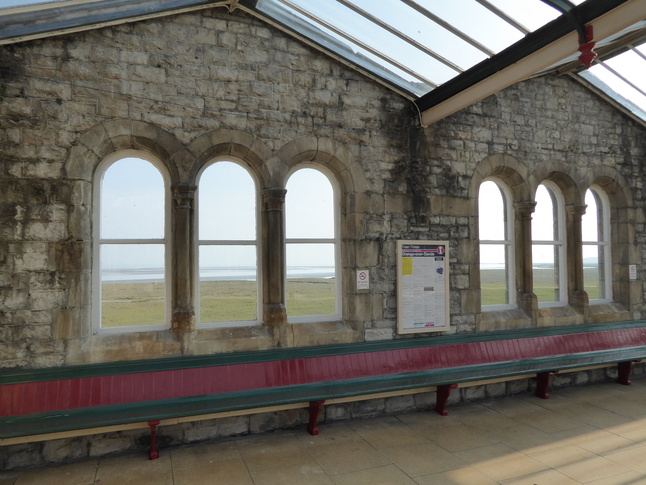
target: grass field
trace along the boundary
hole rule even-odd
[[[147,282],[145,283],[112,283],[103,285],[102,327],[110,327],[164,323],[165,307],[165,283]],[[200,284],[200,323],[256,320],[256,283],[252,281],[237,281],[205,281]],[[292,279],[287,281],[287,307],[289,316],[299,316],[329,314],[335,314],[335,279],[311,279]],[[481,274],[482,295],[481,300],[482,305],[504,304],[506,300],[504,279],[505,275],[504,270],[483,270]],[[534,269],[534,289],[539,301],[553,301],[554,297],[553,271],[549,269]],[[597,268],[585,268],[584,276],[589,299],[600,299]]]
[[[489,305],[506,304],[505,285],[505,270],[488,269],[481,271],[481,305]],[[554,281],[553,269],[549,268],[534,268],[533,272],[534,278],[534,292],[537,296],[539,302],[554,301],[555,286]],[[599,279],[597,267],[584,268],[584,276],[585,290],[587,291],[589,299],[596,299],[600,298],[599,287]]]
[[[103,285],[102,327],[110,327],[164,323],[165,288],[164,283],[112,283]],[[256,283],[252,281],[234,281],[205,281],[200,284],[200,323],[256,320]],[[287,281],[287,304],[289,316],[303,316],[335,313],[335,279],[294,279]]]

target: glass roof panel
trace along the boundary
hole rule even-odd
[[[486,47],[491,53],[497,53],[524,37],[523,33],[485,7],[474,0],[459,0],[460,7],[456,8],[454,3],[441,0],[434,0],[422,3],[416,0],[418,4],[423,6],[431,12],[449,23],[471,38]]]
[[[492,5],[504,12],[531,32],[536,30],[559,16],[560,12],[544,3],[540,0],[524,0],[520,2],[517,0],[488,0]]]
[[[642,110],[646,112],[646,94],[637,89],[621,77],[624,77],[643,90],[646,90],[643,79],[631,79],[624,75],[624,71],[617,71],[614,72],[606,67],[605,63],[600,63],[590,68],[589,73],[595,76],[612,89],[616,93],[633,103]],[[616,75],[618,72],[622,75]]]
[[[636,50],[630,50],[603,62],[604,65],[612,70],[621,77],[638,88],[646,95],[646,59],[640,56]]]
[[[324,26],[314,24],[311,19],[287,6],[275,1],[259,0],[257,7],[261,12],[282,23],[289,26],[302,35],[309,38],[330,51],[352,62],[358,66],[415,95],[420,96],[433,89],[433,85],[420,81],[410,74],[370,52],[356,43]]]
[[[527,32],[539,28],[560,15],[555,9],[547,6],[540,0],[523,0],[521,9],[517,0],[381,0],[328,0],[324,1],[298,0],[258,0],[255,9],[300,34],[413,95],[419,97],[522,39]]]
[[[338,33],[351,41],[356,45],[367,46],[381,55],[382,59],[391,65],[401,64],[407,68],[417,80],[429,84],[438,85],[454,77],[458,72],[431,58],[413,45],[381,27],[374,22],[341,4],[337,2],[333,3],[313,2],[306,0],[284,0],[284,4],[302,12],[306,12],[315,17],[316,21],[307,16],[313,26],[323,26]]]
[[[67,0],[0,0],[0,9],[7,8],[14,8],[27,6],[31,5],[51,3],[61,2]]]
[[[420,14],[410,7],[399,0],[382,0],[378,2],[371,0],[345,0],[349,3],[353,4],[379,19],[423,48],[431,51],[457,67],[462,71],[483,60],[488,56],[450,31]]]

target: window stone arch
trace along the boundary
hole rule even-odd
[[[61,309],[54,325],[54,336],[61,339],[88,337],[91,332],[91,305],[92,255],[92,221],[93,187],[94,175],[100,163],[114,153],[131,150],[149,153],[163,165],[169,175],[171,186],[178,184],[182,167],[190,165],[191,155],[176,137],[155,125],[142,121],[120,120],[112,120],[95,125],[82,134],[69,151],[64,164],[64,173],[72,187],[75,203],[73,221],[70,225],[70,236],[75,242],[75,255],[65,255],[65,267],[61,269],[66,275],[70,284],[76,290],[70,292],[65,308]],[[173,255],[173,267],[177,266],[175,253]]]

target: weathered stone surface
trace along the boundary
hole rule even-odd
[[[451,253],[450,333],[587,323],[582,313],[571,308],[543,309],[535,315],[523,308],[482,315],[478,288],[477,187],[487,177],[503,178],[515,196],[514,202],[527,202],[542,179],[568,180],[570,198],[597,182],[612,196],[613,235],[621,235],[614,243],[615,302],[592,315],[598,321],[644,317],[645,199],[645,129],[567,77],[545,76],[519,83],[424,129],[409,101],[368,78],[246,14],[215,8],[6,46],[0,46],[2,98],[0,108],[0,367],[29,367],[266,349],[293,345],[304,346],[396,338],[397,298],[395,241],[402,239],[448,240]],[[196,185],[200,171],[216,157],[229,157],[252,169],[259,189],[283,188],[293,162],[315,162],[329,170],[339,189],[343,321],[305,323],[271,330],[264,325],[192,329],[186,332],[154,331],[109,337],[94,334],[92,311],[93,232],[99,223],[94,218],[94,174],[104,158],[133,150],[157,159],[167,169],[168,187]],[[271,426],[266,420],[241,417],[218,423],[220,435],[239,434]],[[326,411],[328,419],[375,413],[340,404]],[[170,312],[196,310],[177,305],[178,295],[191,303],[197,296],[173,288]],[[371,289],[356,291],[355,269],[370,270]],[[525,392],[529,384],[524,380],[506,384],[509,392]],[[628,282],[627,264],[637,264],[639,279]],[[181,234],[185,250],[192,251],[195,234]],[[100,453],[121,449],[126,441],[116,440]],[[606,378],[604,373],[593,371],[590,380]],[[171,245],[177,247],[178,235],[174,228]],[[385,406],[408,406],[406,399]],[[303,418],[296,414],[278,426]],[[478,389],[464,393],[482,397]]]

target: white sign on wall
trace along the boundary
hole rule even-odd
[[[357,270],[357,290],[368,290],[369,288],[369,270],[365,269],[363,270]]]
[[[397,250],[398,330],[399,334],[412,333],[446,331],[449,325],[449,241],[397,241]]]

